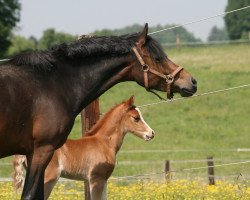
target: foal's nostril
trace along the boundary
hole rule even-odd
[[[197,83],[197,82],[192,76],[191,80],[194,85],[198,84]]]
[[[156,135],[155,134],[154,130],[153,132],[152,130],[152,136]]]

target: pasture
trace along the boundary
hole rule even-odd
[[[175,161],[182,160],[197,160],[206,159],[207,156],[214,156],[215,164],[235,162],[249,159],[250,152],[237,152],[236,148],[249,148],[249,139],[250,127],[249,123],[250,109],[250,89],[246,88],[223,93],[164,104],[160,104],[141,108],[143,114],[145,119],[156,132],[156,137],[151,141],[147,143],[136,138],[131,135],[128,135],[118,156],[118,164],[113,176],[122,176],[163,171],[163,161],[167,159]],[[184,47],[179,50],[173,49],[166,50],[168,55],[172,60],[188,69],[198,81],[198,93],[216,90],[245,84],[249,83],[250,71],[250,48],[248,43],[244,45],[229,45],[197,47],[190,48]],[[113,88],[104,94],[100,99],[102,112],[105,112],[110,106],[127,98],[130,94],[135,94],[136,106],[159,101],[158,98],[150,93],[146,93],[144,89],[133,83],[130,84],[121,84]],[[250,164],[226,167],[215,169],[217,176],[229,176],[238,175],[240,172],[246,176],[250,174]],[[173,162],[172,169],[177,170],[183,168],[202,166],[206,165],[206,163]],[[207,170],[203,170],[187,173],[175,174],[176,177],[194,177],[206,175]],[[80,137],[73,133],[80,133],[79,120],[72,132],[71,137]],[[165,152],[157,152],[157,150],[170,150]],[[133,150],[143,150],[136,152]],[[165,96],[164,92],[161,96]]]
[[[118,155],[117,164],[113,177],[162,172],[165,159],[171,160],[171,170],[180,170],[185,168],[206,166],[206,162],[190,162],[193,160],[204,160],[209,156],[213,156],[216,164],[230,163],[249,160],[250,155],[250,151],[238,152],[237,148],[250,148],[249,144],[250,138],[250,122],[249,118],[250,114],[250,87],[223,93],[168,103],[165,103],[141,108],[145,121],[155,130],[156,136],[151,142],[145,142],[129,134],[125,139],[123,146]],[[227,88],[250,83],[250,48],[249,44],[227,44],[229,45],[190,47],[183,47],[180,49],[166,49],[168,57],[178,64],[184,66],[196,79],[198,83],[198,93],[202,93],[215,90]],[[134,94],[136,105],[141,105],[159,101],[157,97],[150,93],[147,93],[144,88],[138,86],[134,83],[122,83],[112,88],[100,97],[100,105],[102,113],[106,112],[109,108]],[[215,178],[249,185],[250,167],[250,163],[246,164],[215,168]],[[206,183],[207,179],[207,169],[184,172],[177,172],[171,175],[175,179],[189,179],[193,180],[198,178]],[[9,163],[13,160],[9,157],[0,160],[0,177],[12,177],[12,165],[4,165]],[[80,117],[78,117],[69,138],[77,138],[81,137],[81,130]],[[157,175],[141,177],[160,180],[164,178],[162,173]],[[165,97],[165,93],[160,94]]]
[[[236,152],[236,148],[249,148],[249,139],[250,127],[249,123],[250,109],[250,89],[246,88],[229,92],[191,99],[141,108],[144,118],[156,132],[156,137],[151,141],[147,143],[136,138],[131,135],[127,136],[118,157],[118,164],[113,176],[122,176],[163,171],[163,161],[167,159],[172,160],[185,160],[206,159],[206,157],[212,155],[216,161],[215,164],[239,161],[249,159],[250,152]],[[231,45],[217,46],[195,47],[192,48],[184,47],[179,50],[175,49],[166,50],[167,54],[172,60],[188,69],[198,81],[198,93],[216,90],[245,84],[249,83],[250,71],[250,50],[249,43],[245,45]],[[101,112],[105,112],[111,106],[125,99],[131,94],[135,94],[135,98],[136,106],[159,101],[158,98],[150,93],[146,93],[144,88],[139,87],[135,84],[122,83],[105,93],[100,99]],[[221,176],[235,175],[241,172],[246,175],[250,175],[250,164],[239,165],[216,169],[216,175]],[[206,163],[188,163],[173,163],[172,168],[176,170],[183,168],[194,167],[206,165]],[[206,175],[207,171],[203,170],[189,174],[183,173],[174,175],[183,177],[190,176],[195,177],[201,174]],[[80,133],[80,126],[76,124],[72,132],[75,133]],[[150,152],[134,152],[133,150],[146,150]],[[154,152],[154,150],[171,150],[166,152]],[[72,133],[69,137],[79,137]],[[186,151],[191,149],[196,150],[192,152]],[[166,93],[161,93],[164,98]],[[132,161],[136,162],[129,164]]]

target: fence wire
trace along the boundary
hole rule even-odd
[[[194,95],[190,97],[187,98],[183,97],[167,100],[163,100],[158,102],[150,103],[142,105],[136,106],[139,108],[146,107],[159,104],[166,103],[170,103],[176,101],[182,100],[186,100],[192,98],[204,96],[211,95],[224,92],[233,90],[238,89],[240,89],[245,88],[250,86],[250,84],[244,84],[246,85],[241,85],[229,88],[217,90],[203,93]]]
[[[187,168],[176,170],[170,170],[168,173],[173,173],[189,171],[199,170],[202,169],[215,168],[229,166],[237,165],[248,164],[250,163],[250,160],[246,160],[248,161],[237,162],[229,163],[220,164],[212,166],[203,166],[199,167]],[[132,179],[145,177],[150,176],[163,174],[167,173],[165,171],[160,171],[162,172],[149,173],[133,175],[128,176],[112,177],[109,179],[113,180],[128,179]]]
[[[147,35],[152,35],[158,33],[169,30],[174,29],[185,26],[200,22],[209,20],[213,18],[220,17],[218,16],[223,16],[228,14],[236,12],[250,8],[250,4],[249,6],[247,6],[237,9],[226,12],[225,12],[218,14],[217,14],[213,16],[208,17],[193,21],[189,22],[179,25],[174,26],[167,28],[152,32],[151,32]]]

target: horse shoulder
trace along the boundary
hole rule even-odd
[[[108,179],[111,174],[112,173],[115,166],[115,155],[108,146],[106,141],[102,139],[97,135],[93,135],[95,136],[86,137],[85,139],[86,145],[87,147],[85,152],[86,156],[86,161],[88,164],[88,177],[89,179],[93,179],[95,177],[99,178]]]
[[[33,117],[34,115],[33,122],[33,138],[34,138],[42,142],[47,140],[47,138],[49,138],[55,148],[58,148],[62,146],[65,142],[73,126],[75,118],[72,115],[72,113],[70,113],[65,109],[63,105],[60,105],[60,103],[56,103],[49,99],[44,99],[38,104],[34,110]]]

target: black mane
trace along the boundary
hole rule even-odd
[[[95,56],[107,56],[105,55],[119,56],[130,53],[137,40],[139,36],[139,32],[134,34],[129,34],[121,36],[97,36],[85,38],[67,44],[65,43],[55,46],[48,50],[44,51],[39,51],[27,52],[19,54],[13,57],[8,63],[19,66],[31,66],[37,69],[41,69],[44,71],[51,71],[56,65],[56,61],[59,59],[72,59],[85,58]],[[159,61],[165,58],[166,56],[164,52],[156,40],[147,35],[146,47],[150,54],[153,59]]]
[[[50,51],[34,51],[30,52],[24,52],[16,55],[11,59],[8,61],[7,62],[7,63],[18,66],[28,66],[41,71],[52,71],[55,67],[56,59]]]

